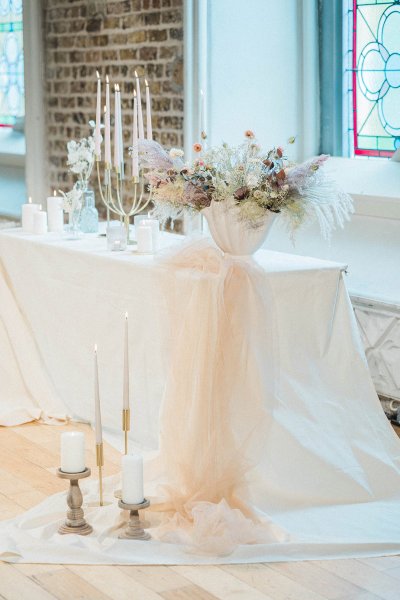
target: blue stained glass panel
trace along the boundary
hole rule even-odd
[[[393,1],[377,0],[353,0],[353,105],[354,149],[355,155],[376,156],[391,156],[400,143],[400,0]]]
[[[24,116],[24,76],[23,41],[22,0],[0,0],[0,126],[12,126],[16,123],[17,119]]]

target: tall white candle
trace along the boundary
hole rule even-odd
[[[124,162],[123,143],[123,139],[122,116],[122,104],[121,91],[119,85],[118,86],[118,109],[119,121],[118,125],[119,129],[119,133],[120,155],[120,161],[121,177],[124,178]]]
[[[119,136],[120,132],[119,127],[119,112],[118,91],[118,87],[116,83],[115,88],[115,94],[114,98],[115,102],[114,125],[114,166],[116,170],[120,170],[120,145]]]
[[[143,120],[142,107],[141,98],[140,83],[139,78],[136,71],[135,70],[136,86],[137,97],[138,115],[138,123],[139,139],[144,139],[144,129]]]
[[[63,472],[70,473],[79,473],[84,471],[86,467],[85,458],[85,438],[82,432],[73,431],[71,432],[65,432],[61,434],[61,463],[60,467]]]
[[[144,498],[143,471],[143,456],[136,454],[129,454],[122,457],[122,501],[128,504],[139,504],[143,502]]]
[[[124,368],[123,401],[123,409],[129,409],[129,342],[128,319],[128,313],[126,313],[125,316],[124,346]]]
[[[63,231],[63,198],[57,195],[55,190],[53,196],[47,197],[47,205],[48,227],[49,232],[59,232]]]
[[[139,177],[139,170],[138,147],[138,122],[137,103],[137,99],[136,92],[134,89],[133,117],[133,121],[132,144],[132,177]]]
[[[147,132],[147,139],[151,141],[153,137],[152,132],[152,126],[151,105],[151,100],[149,86],[147,81],[145,78],[146,92],[146,110]]]
[[[111,140],[110,117],[111,112],[110,101],[110,88],[108,74],[106,77],[106,94],[105,117],[105,163],[111,166]]]
[[[33,213],[33,233],[38,234],[43,234],[47,233],[48,229],[47,224],[47,213],[42,210],[42,205],[39,205],[39,210]]]
[[[98,372],[97,349],[97,345],[95,345],[94,352],[94,383],[95,405],[95,434],[96,444],[102,444],[102,432],[101,413],[100,400],[99,385]]]
[[[95,154],[100,160],[101,154],[101,133],[100,129],[101,121],[101,81],[100,76],[98,71],[96,71],[97,81],[97,92],[96,113],[95,136]]]
[[[22,227],[25,232],[32,233],[33,231],[33,214],[39,210],[39,204],[31,202],[33,198],[29,197],[28,202],[22,205]]]

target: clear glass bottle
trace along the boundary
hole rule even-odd
[[[93,190],[86,189],[83,191],[82,204],[82,208],[80,216],[80,228],[83,233],[97,233],[99,221],[98,212],[95,206],[95,196]]]

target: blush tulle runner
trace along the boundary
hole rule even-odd
[[[336,265],[313,272],[299,271],[282,286],[280,271],[268,272],[268,263],[260,265],[253,258],[224,255],[208,241],[200,240],[163,256],[160,286],[168,304],[168,322],[174,341],[168,361],[169,367],[160,417],[160,442],[158,454],[145,463],[146,495],[153,503],[144,516],[153,539],[148,542],[118,540],[118,529],[124,516],[118,508],[112,493],[119,483],[113,479],[106,480],[108,504],[102,508],[94,505],[97,497],[96,481],[83,484],[87,518],[94,528],[94,535],[84,538],[57,535],[56,530],[65,513],[65,494],[56,495],[14,520],[0,524],[0,558],[11,561],[110,564],[188,564],[273,561],[383,555],[400,553],[400,443],[383,414],[371,381],[340,266]],[[183,307],[180,296],[188,272],[192,286]],[[173,277],[174,286],[164,284]]]

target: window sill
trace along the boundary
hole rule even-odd
[[[400,162],[381,159],[374,159],[331,157],[326,164],[327,171],[343,189],[353,197],[355,206],[355,214],[365,216],[395,219],[400,219]]]
[[[26,151],[25,140],[25,135],[21,132],[16,131],[11,128],[0,128],[0,165],[8,167],[25,167],[25,155]]]

